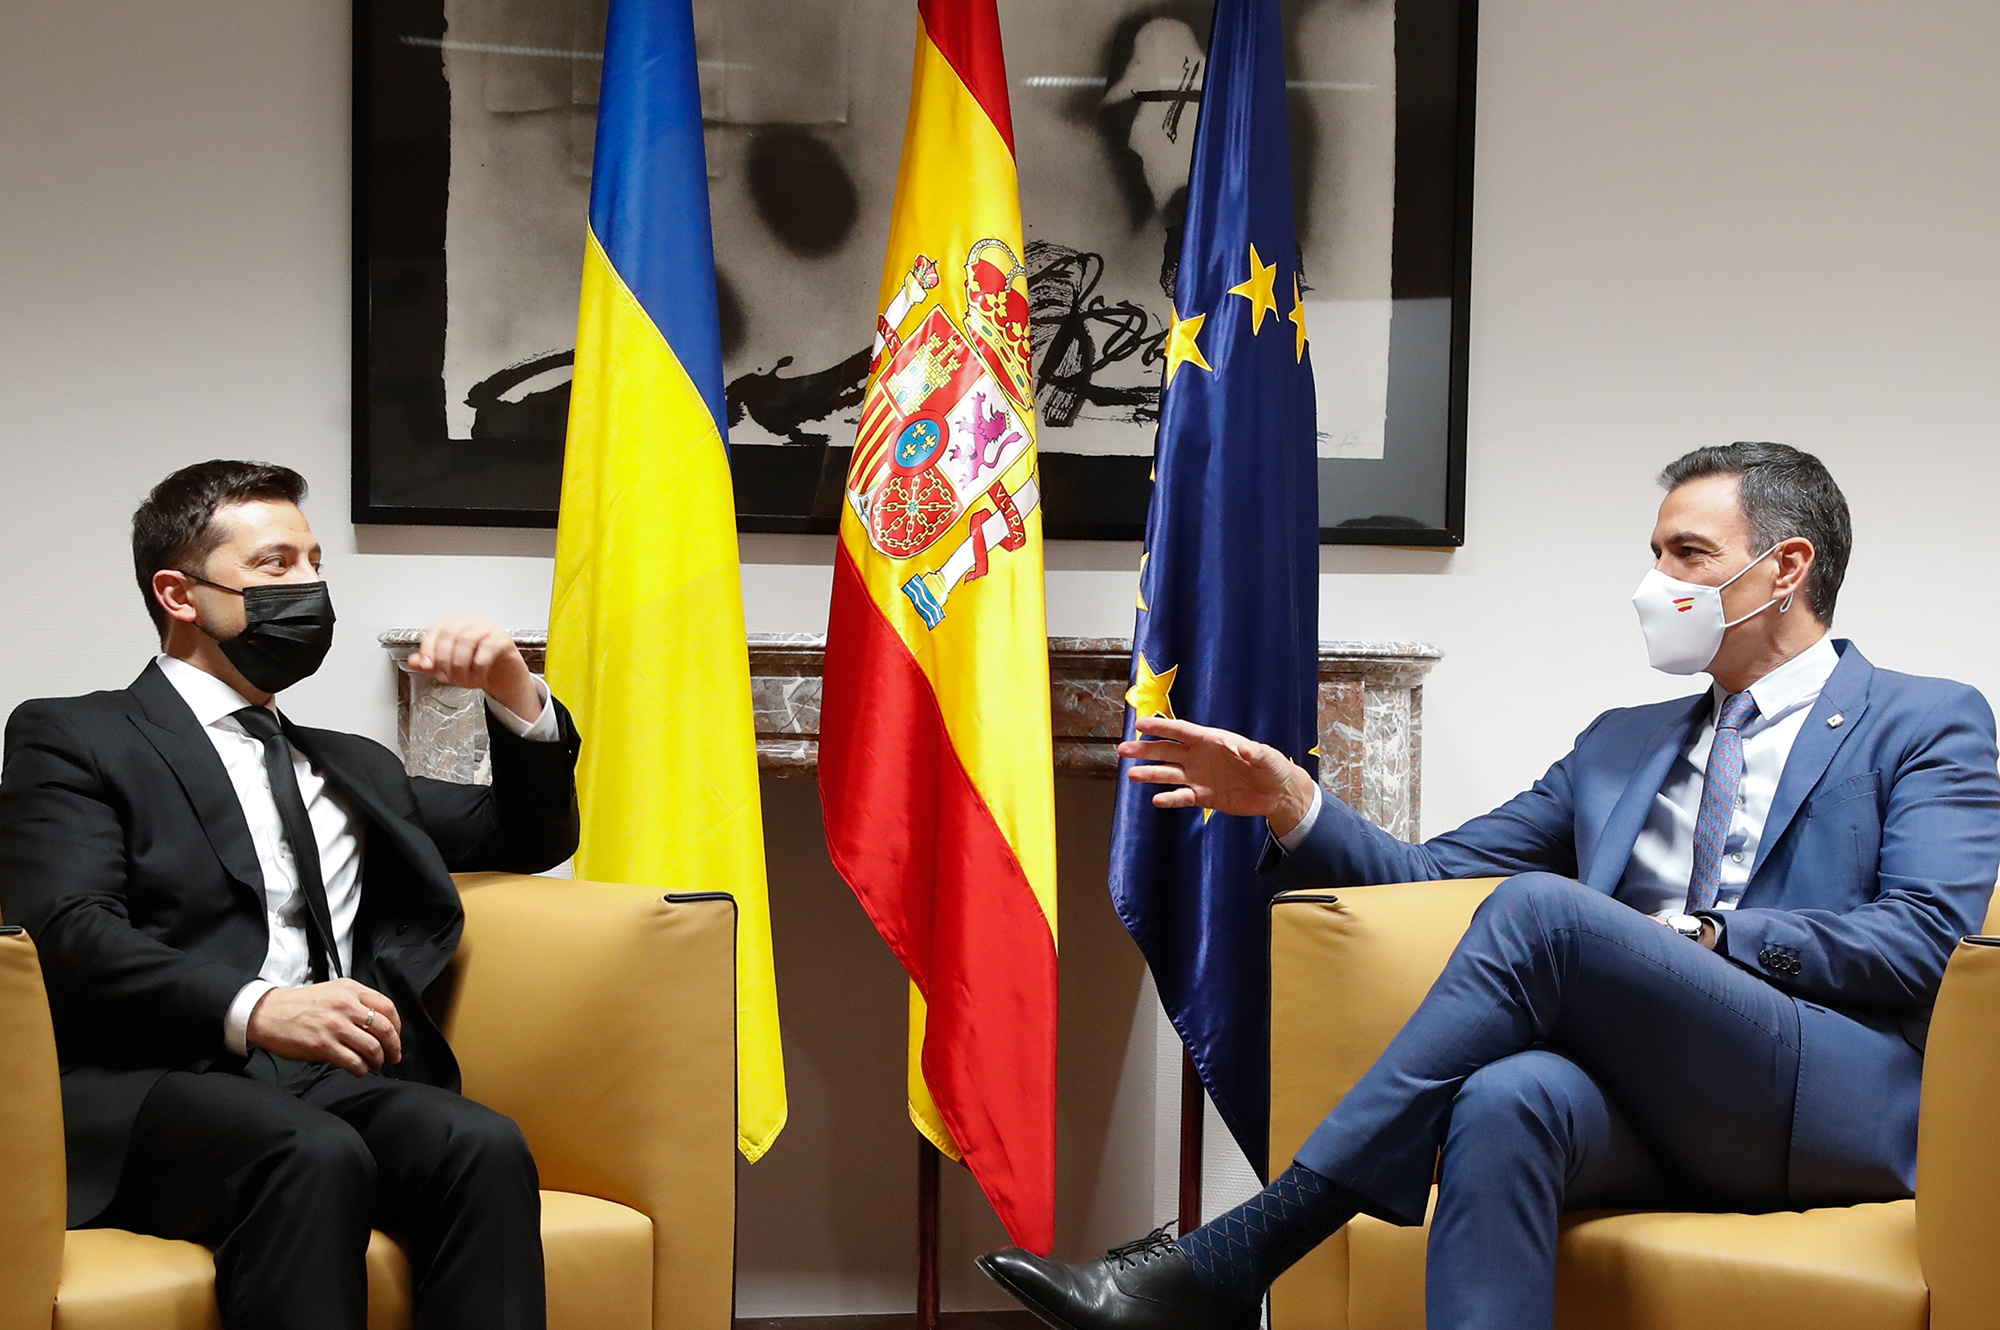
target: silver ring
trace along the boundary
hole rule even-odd
[[[361,1027],[366,1031],[372,1031],[378,1014],[371,1009],[367,1011],[366,1019],[362,1022]]]

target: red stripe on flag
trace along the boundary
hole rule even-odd
[[[880,403],[888,396],[884,393],[864,411],[857,430],[856,457],[866,460],[872,456],[872,452],[885,446],[895,424],[895,418],[887,406]]]
[[[831,859],[927,999],[924,1077],[953,1138],[1016,1244],[1045,1255],[1052,1249],[1054,1225],[1057,974],[1053,936],[1020,864],[953,747],[930,682],[864,586],[843,544],[836,554],[821,725],[819,783]]]
[[[1011,154],[1015,148],[1001,39],[995,0],[919,0],[918,7],[926,32],[991,119]]]

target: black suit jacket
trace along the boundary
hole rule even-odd
[[[113,1198],[136,1113],[153,1084],[168,1070],[225,1066],[234,1059],[223,1043],[223,1020],[236,993],[259,974],[269,945],[262,877],[252,838],[222,761],[192,712],[158,667],[151,665],[129,689],[23,703],[8,720],[0,782],[0,915],[27,929],[39,951],[61,1062],[72,1227],[96,1218]],[[394,999],[403,1019],[403,1060],[384,1074],[457,1089],[458,1065],[421,999],[455,952],[463,924],[453,870],[542,871],[573,854],[579,830],[572,773],[580,746],[573,722],[558,702],[559,742],[538,744],[489,725],[494,783],[474,787],[408,776],[393,752],[363,737],[287,725],[287,733],[352,812],[363,840],[362,888],[353,944],[353,977]]]

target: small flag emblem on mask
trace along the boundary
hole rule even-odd
[[[1674,599],[1672,603],[1679,613],[1685,613],[1690,611],[1694,602],[1694,597],[1683,597]]]

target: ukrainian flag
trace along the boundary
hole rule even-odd
[[[758,782],[732,488],[724,438],[724,401],[715,278],[690,0],[614,0],[610,7],[558,536],[547,677],[586,735],[578,777],[583,822],[578,877],[732,893],[738,903],[737,984],[739,1147],[754,1162],[785,1125],[787,1106],[773,975]]]

